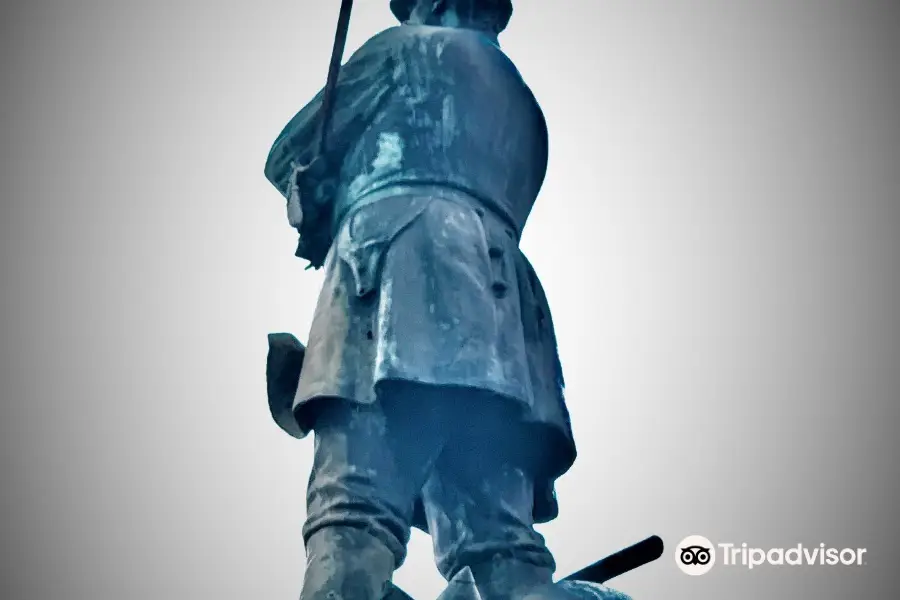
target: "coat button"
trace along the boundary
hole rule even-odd
[[[495,259],[500,259],[503,255],[503,250],[498,247],[489,247],[489,254],[490,258]]]
[[[491,286],[494,296],[499,299],[506,297],[508,290],[508,286],[502,282],[496,281]]]

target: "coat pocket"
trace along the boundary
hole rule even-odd
[[[339,258],[345,262],[352,272],[357,296],[364,297],[376,290],[379,284],[380,270],[384,253],[396,237],[422,214],[430,201],[428,197],[391,197],[382,199],[360,208],[347,219],[338,236],[337,249]]]

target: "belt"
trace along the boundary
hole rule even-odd
[[[518,244],[522,232],[512,217],[500,204],[476,196],[455,186],[444,184],[417,183],[407,184],[390,184],[367,193],[352,203],[340,202],[334,216],[332,227],[333,236],[335,236],[347,218],[361,208],[375,203],[383,199],[404,196],[427,197],[448,200],[458,202],[470,207],[482,216],[488,211],[502,221],[509,229]]]

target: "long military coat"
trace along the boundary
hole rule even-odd
[[[292,408],[302,437],[310,431],[314,419],[310,399],[338,397],[361,403],[375,402],[385,381],[397,380],[473,389],[489,400],[517,406],[519,416],[498,433],[526,437],[539,474],[533,515],[538,523],[552,519],[559,512],[552,484],[575,460],[575,449],[563,393],[563,379],[549,306],[537,276],[519,248],[520,237],[545,175],[547,163],[547,129],[540,107],[513,64],[492,39],[470,30],[402,25],[375,35],[342,66],[332,124],[323,156],[329,169],[299,179],[303,217],[297,254],[326,271]],[[290,121],[273,145],[265,169],[266,177],[287,198],[291,191],[292,162],[307,163],[314,159],[322,99],[321,93]],[[420,505],[415,525],[425,529]]]

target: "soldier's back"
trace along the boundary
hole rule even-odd
[[[518,232],[523,227],[543,181],[547,160],[547,130],[539,105],[511,61],[492,39],[473,30],[407,25],[387,29],[370,40],[349,60],[375,65],[367,75],[380,90],[377,107],[343,158],[338,197],[344,214],[367,195],[386,186],[421,183],[447,185],[469,193],[512,222]],[[337,100],[344,106],[351,98]]]

